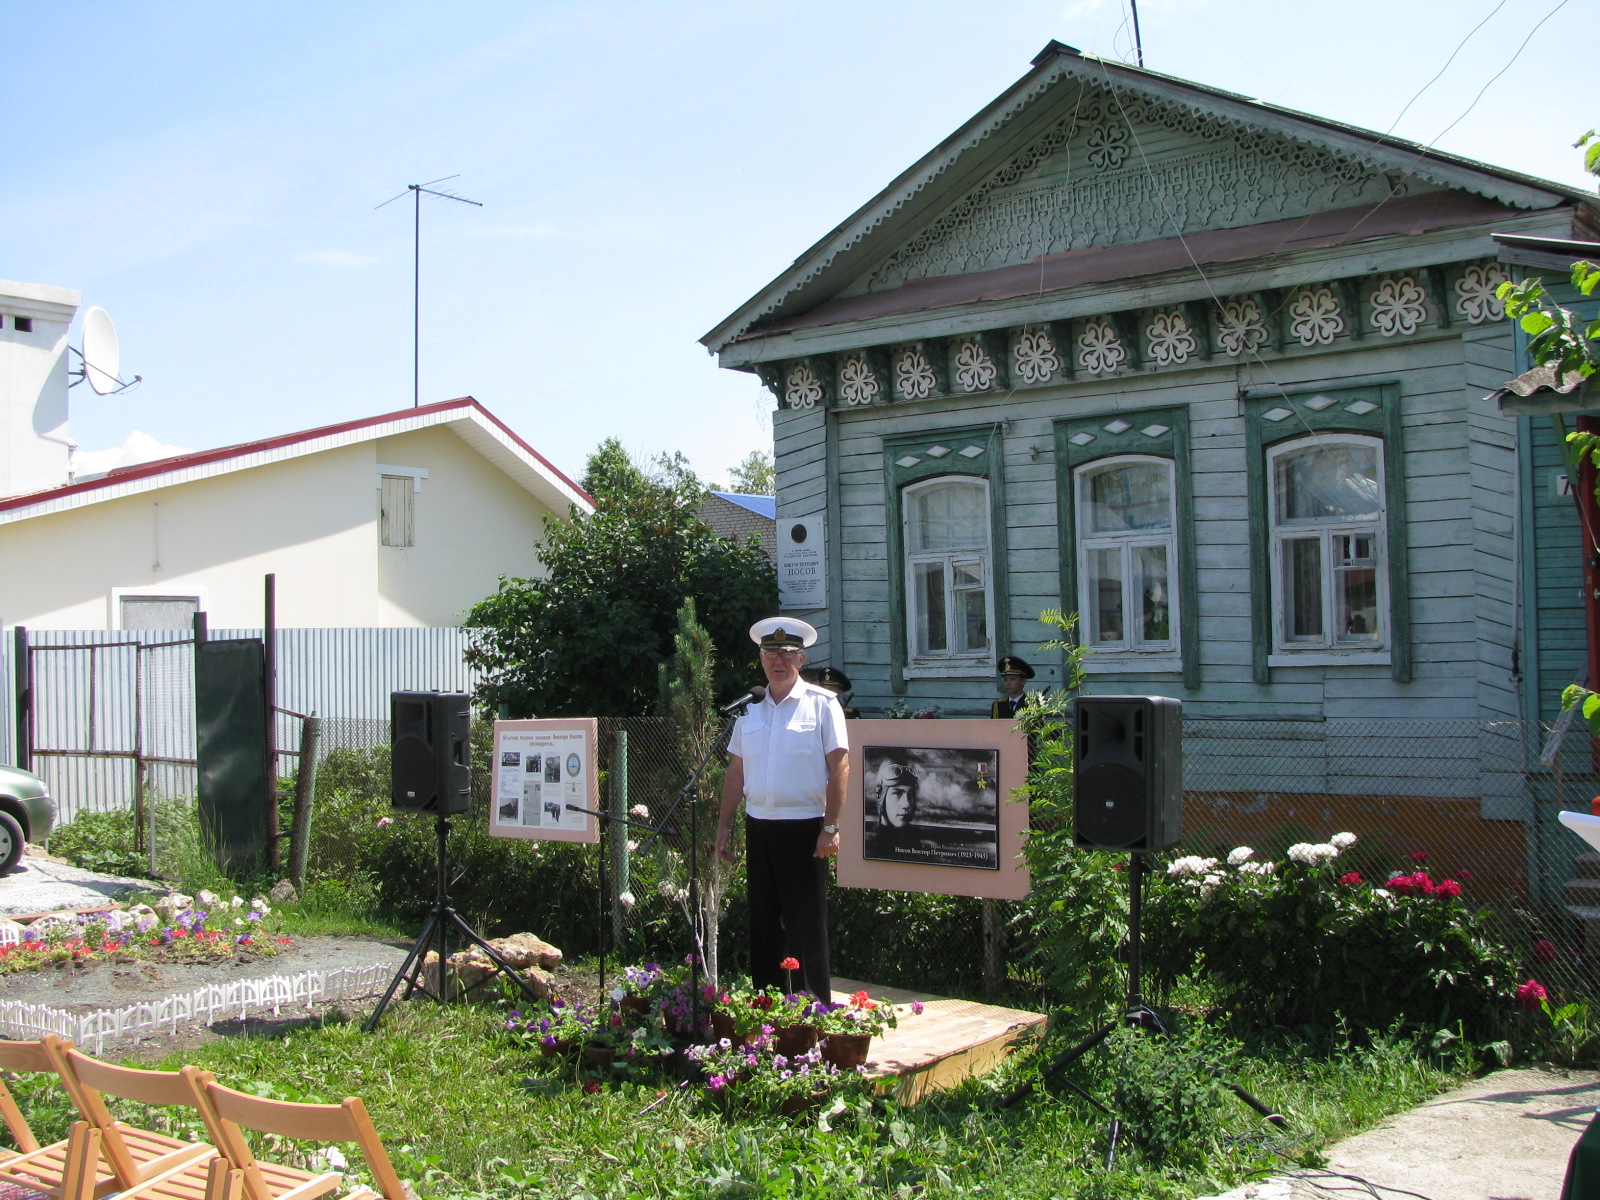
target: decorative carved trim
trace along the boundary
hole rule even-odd
[[[784,368],[781,362],[763,362],[755,364],[755,372],[759,380],[771,393],[780,406],[785,404]]]
[[[827,390],[823,376],[819,375],[812,364],[813,359],[801,359],[790,364],[785,377],[785,401],[788,407],[796,409],[807,409],[826,402]]]
[[[863,354],[841,357],[837,383],[837,393],[841,404],[848,406],[867,406],[881,396],[880,385],[876,375]]]
[[[1078,358],[1085,371],[1091,374],[1110,374],[1128,362],[1130,357],[1126,343],[1119,338],[1117,329],[1106,318],[1096,317],[1085,322],[1077,340]]]
[[[1014,354],[1014,377],[1021,382],[1032,385],[1046,384],[1062,366],[1062,360],[1051,334],[1044,329],[1025,329],[1018,336]]]
[[[978,340],[975,338],[960,344],[955,356],[955,381],[963,392],[971,393],[988,390],[996,385],[999,369]]]
[[[1346,320],[1330,285],[1319,285],[1301,290],[1289,304],[1287,312],[1289,320],[1288,333],[1304,346],[1331,345],[1335,337],[1346,330]]]
[[[1468,323],[1476,325],[1492,320],[1504,318],[1504,303],[1495,294],[1496,289],[1508,279],[1503,268],[1499,263],[1469,264],[1455,284],[1456,310]]]
[[[1246,295],[1229,299],[1222,304],[1217,327],[1217,339],[1219,347],[1226,354],[1235,358],[1250,355],[1272,340],[1261,302],[1257,297]]]
[[[1369,302],[1371,307],[1370,321],[1374,328],[1387,337],[1414,333],[1427,319],[1426,295],[1422,287],[1408,274],[1384,279],[1374,291]]]
[[[887,402],[892,401],[894,397],[893,380],[889,348],[880,346],[868,348],[862,351],[862,357],[875,376],[878,386],[880,399]]]
[[[928,339],[907,345],[896,355],[894,371],[896,390],[903,399],[910,400],[926,399],[936,394],[951,394],[948,366],[948,346],[945,339]]]
[[[1157,366],[1165,367],[1181,365],[1197,354],[1198,343],[1184,316],[1176,311],[1159,311],[1154,313],[1144,329],[1151,358]]]

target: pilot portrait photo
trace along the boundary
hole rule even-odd
[[[863,854],[869,860],[997,870],[999,834],[998,751],[989,749],[881,747],[863,747]]]

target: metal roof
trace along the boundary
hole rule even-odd
[[[753,513],[770,520],[776,520],[775,497],[730,492],[712,491],[708,494],[744,508]]]

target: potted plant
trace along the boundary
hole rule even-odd
[[[893,1005],[873,1000],[864,989],[855,993],[845,1002],[827,1005],[813,1004],[810,1020],[822,1034],[821,1052],[825,1060],[843,1069],[858,1067],[865,1063],[872,1038],[897,1025],[898,1015]],[[918,1014],[922,1008],[920,1002],[912,1002],[911,1011]]]
[[[654,963],[647,963],[640,967],[625,967],[621,980],[609,993],[612,999],[617,1002],[625,1021],[648,1017],[667,976],[662,967]]]
[[[520,1040],[536,1045],[544,1056],[552,1057],[584,1044],[589,1038],[592,1020],[580,1004],[566,1002],[557,996],[531,1011],[525,1022],[520,1011],[514,1010],[506,1023],[507,1031]]]

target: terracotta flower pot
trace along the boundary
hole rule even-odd
[[[735,1037],[735,1028],[733,1020],[729,1014],[719,1011],[713,1011],[710,1015],[713,1036],[717,1039],[728,1038],[731,1042]]]
[[[817,1044],[820,1034],[815,1027],[801,1025],[779,1027],[774,1034],[773,1048],[774,1052],[791,1058],[810,1050]]]
[[[584,1056],[590,1066],[599,1071],[607,1071],[612,1067],[615,1056],[615,1049],[609,1046],[593,1045],[584,1046]]]
[[[625,1018],[630,1016],[644,1018],[650,1014],[651,1008],[649,1000],[645,997],[633,996],[625,996],[619,1002],[619,1011]]]
[[[688,1015],[680,1015],[669,1010],[663,1013],[665,1025],[667,1032],[673,1039],[683,1041],[691,1041],[696,1039],[692,1017]]]
[[[828,1034],[821,1043],[822,1059],[842,1070],[849,1070],[866,1063],[872,1037],[868,1034]]]

